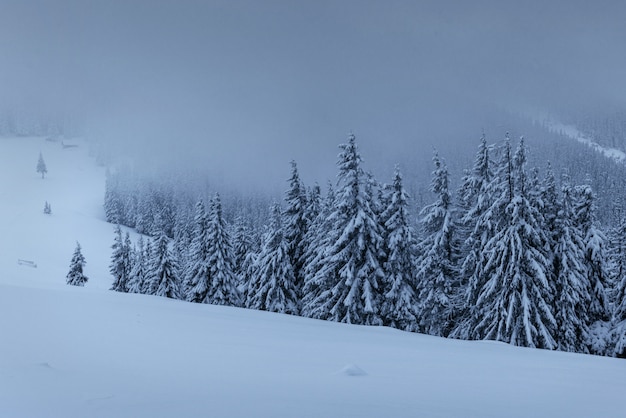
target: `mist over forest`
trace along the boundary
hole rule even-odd
[[[607,108],[623,109],[626,86],[622,79],[626,65],[626,56],[620,52],[626,36],[622,21],[626,7],[623,2],[555,2],[369,1],[155,1],[61,2],[4,0],[0,22],[0,50],[2,54],[0,103],[5,111],[22,112],[62,119],[67,131],[78,131],[112,155],[130,155],[150,167],[181,167],[245,189],[283,190],[291,159],[297,160],[306,183],[334,180],[337,146],[351,131],[357,135],[367,166],[381,177],[390,178],[395,162],[420,175],[428,175],[432,147],[437,147],[447,161],[465,159],[457,165],[466,167],[483,132],[495,143],[509,130],[515,138],[525,134],[530,144],[548,139],[533,136],[515,117],[530,108],[561,116]]]

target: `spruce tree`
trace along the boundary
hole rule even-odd
[[[610,282],[610,276],[608,270],[608,261],[606,253],[606,238],[603,232],[597,227],[595,219],[595,196],[590,186],[584,185],[575,188],[576,199],[574,205],[574,213],[575,225],[581,232],[585,245],[585,263],[587,267],[588,301],[588,307],[589,319],[591,323],[598,321],[608,322],[612,315],[609,296]]]
[[[460,213],[458,230],[464,256],[460,266],[461,286],[459,290],[459,304],[463,310],[457,319],[457,324],[451,335],[457,338],[478,338],[472,334],[472,324],[476,321],[478,314],[475,308],[479,293],[483,286],[485,277],[481,270],[486,263],[485,258],[487,254],[484,251],[488,241],[492,238],[496,230],[495,214],[491,211],[498,183],[495,178],[494,165],[491,159],[491,148],[487,143],[485,135],[483,134],[476,156],[473,168],[464,175],[459,192],[459,203]]]
[[[337,201],[331,217],[334,222],[333,229],[336,239],[332,242],[325,257],[325,281],[323,290],[314,302],[316,310],[323,312],[322,316],[327,319],[340,322],[370,325],[382,325],[381,311],[383,270],[381,265],[382,245],[381,227],[373,209],[372,195],[368,193],[367,176],[361,167],[361,159],[356,142],[355,136],[351,134],[347,144],[339,145],[342,151],[339,155],[338,162],[339,167]]]
[[[147,276],[146,255],[143,237],[141,235],[138,240],[135,250],[131,252],[132,264],[127,285],[127,293],[142,293],[143,286]]]
[[[284,232],[288,247],[288,252],[291,263],[293,267],[296,280],[296,290],[299,296],[301,294],[304,280],[303,273],[304,254],[306,246],[305,237],[308,227],[306,212],[307,203],[306,191],[300,179],[296,162],[292,160],[291,165],[292,169],[289,181],[289,188],[285,195],[286,208],[284,212]]]
[[[419,245],[419,258],[417,272],[417,284],[419,291],[419,318],[421,330],[429,334],[439,336],[447,336],[452,328],[457,310],[454,299],[459,287],[459,277],[456,264],[458,257],[458,244],[455,236],[456,232],[455,217],[448,185],[449,179],[447,167],[441,161],[436,151],[433,158],[435,166],[431,187],[431,191],[436,194],[437,198],[435,202],[423,209],[421,223],[425,238]]]
[[[248,284],[250,280],[251,267],[255,262],[256,251],[248,222],[244,217],[238,216],[235,220],[233,239],[233,254],[234,260],[233,271],[237,280],[237,286],[242,299],[242,303],[246,303]]]
[[[574,227],[574,199],[572,187],[564,184],[562,192],[562,202],[555,223],[554,267],[555,295],[554,309],[558,332],[556,336],[559,351],[587,352],[586,346],[589,334],[587,308],[588,302],[586,269],[584,263],[585,246],[579,229]]]
[[[146,293],[148,294],[175,299],[181,299],[178,261],[175,258],[173,253],[169,247],[169,240],[164,231],[159,231],[154,239],[151,256],[148,262],[148,273],[146,281]]]
[[[111,258],[111,262],[109,266],[111,275],[114,277],[114,281],[110,290],[121,292],[127,292],[127,285],[130,275],[130,271],[132,267],[131,262],[131,257],[130,238],[128,233],[126,233],[126,240],[123,239],[121,229],[118,223],[115,230],[115,238],[114,243],[111,247],[113,251]]]
[[[271,209],[271,223],[258,258],[256,273],[258,277],[258,287],[251,299],[250,307],[254,309],[297,315],[298,311],[298,296],[296,291],[295,276],[289,255],[289,245],[284,234],[281,211],[278,204],[274,204]]]
[[[203,201],[198,201],[195,208],[194,229],[189,251],[188,267],[185,271],[184,284],[185,297],[187,301],[199,303],[210,303],[208,295],[211,282],[208,248],[209,244],[208,225],[209,221]]]
[[[389,195],[384,199],[388,204],[382,213],[381,218],[384,228],[384,247],[386,258],[383,266],[385,274],[384,300],[381,310],[386,325],[400,329],[414,332],[418,330],[418,321],[416,315],[415,267],[413,262],[414,244],[413,230],[410,225],[408,203],[409,197],[403,186],[402,177],[398,167],[395,169],[393,183],[389,189]]]
[[[119,182],[117,174],[113,174],[107,168],[105,184],[104,206],[106,221],[110,223],[120,224],[122,219],[122,202],[121,202]],[[143,231],[139,231],[137,232],[143,233]]]
[[[304,275],[305,279],[303,292],[302,309],[301,315],[314,318],[325,319],[328,313],[318,304],[322,292],[327,289],[330,279],[330,270],[327,266],[326,261],[331,244],[335,239],[334,221],[331,216],[334,210],[335,202],[335,195],[333,187],[329,182],[327,194],[308,230],[305,239],[307,245],[304,256]],[[310,201],[316,202],[317,198]]]
[[[66,277],[66,283],[69,285],[80,286],[84,286],[88,279],[83,272],[84,267],[86,263],[84,256],[82,254],[80,245],[77,241],[75,250],[70,263],[70,269]]]
[[[626,220],[623,219],[613,233],[612,254],[614,274],[613,282],[614,284],[613,298],[615,308],[613,314],[613,332],[615,335],[615,341],[611,354],[624,358],[626,355]]]
[[[37,172],[41,174],[41,178],[44,179],[44,177],[47,172],[47,168],[41,152],[40,151],[36,170]]]
[[[209,222],[207,228],[208,245],[207,250],[209,273],[211,281],[207,297],[212,304],[232,306],[241,306],[242,302],[241,295],[237,286],[238,282],[234,272],[234,257],[229,235],[223,215],[221,202],[219,194],[216,194],[211,203],[209,218]]]
[[[540,227],[542,223],[538,208],[532,206],[525,169],[526,163],[525,141],[521,140],[514,158],[511,154],[510,140],[506,140],[503,151],[503,157],[498,176],[500,194],[496,198],[492,211],[499,216],[497,233],[487,243],[485,249],[486,263],[482,269],[484,277],[484,286],[480,289],[476,308],[477,314],[472,331],[480,338],[504,341],[515,345],[553,349],[556,345],[554,338],[556,323],[551,307],[552,297],[548,280],[549,261],[546,255],[546,245],[547,239]]]

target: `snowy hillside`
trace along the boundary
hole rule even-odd
[[[587,146],[604,156],[617,162],[623,163],[626,162],[626,152],[618,149],[605,146],[602,145],[591,138],[575,126],[570,124],[563,123],[551,116],[546,112],[534,109],[529,111],[523,112],[535,123],[542,125],[547,129],[552,132],[558,133]]]
[[[500,343],[449,340],[378,327],[353,326],[241,309],[195,304],[144,295],[111,292],[108,267],[114,228],[103,221],[104,172],[88,156],[86,144],[67,149],[39,138],[0,139],[0,417],[181,417],[185,416],[260,417],[624,417],[623,400],[626,363],[622,360],[514,347]],[[65,285],[65,278],[76,240],[82,244],[89,281],[84,289]],[[44,180],[35,170],[39,151],[43,154],[49,172]],[[51,204],[52,215],[42,213],[46,200]],[[34,262],[37,268],[17,263],[20,259]]]

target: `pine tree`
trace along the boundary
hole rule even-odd
[[[43,209],[44,214],[50,215],[51,213],[51,208],[50,204],[46,201],[44,205],[44,211]]]
[[[403,186],[401,173],[396,166],[393,183],[389,190],[389,195],[384,199],[387,203],[386,208],[382,213],[381,218],[384,228],[384,250],[386,254],[386,260],[383,267],[385,272],[384,302],[381,309],[385,324],[400,329],[414,332],[418,330],[418,322],[415,310],[416,302],[415,279],[415,272],[413,259],[414,245],[413,231],[410,225],[408,203],[409,197]]]
[[[317,303],[320,299],[321,292],[327,288],[330,279],[329,275],[330,271],[327,267],[326,260],[328,251],[335,239],[334,221],[331,216],[334,210],[335,202],[335,194],[332,186],[329,182],[327,194],[308,230],[305,239],[307,245],[304,256],[304,275],[305,279],[303,291],[302,310],[301,315],[320,319],[325,318],[328,313],[324,311]],[[317,199],[314,198],[312,208],[316,205]]]
[[[142,293],[143,286],[147,276],[146,255],[143,238],[141,235],[137,242],[137,247],[131,254],[132,260],[130,273],[126,288],[128,293]]]
[[[84,256],[82,255],[81,248],[80,244],[77,242],[75,250],[70,263],[70,269],[66,277],[66,283],[69,285],[80,286],[84,286],[88,279],[83,272],[84,267],[86,263]]]
[[[350,135],[348,143],[340,145],[342,151],[339,155],[338,162],[339,171],[338,178],[339,187],[336,205],[331,217],[334,221],[335,239],[325,257],[325,279],[324,289],[314,302],[315,310],[323,312],[320,317],[340,322],[370,325],[382,325],[381,311],[383,270],[381,265],[382,247],[381,227],[372,208],[373,197],[368,193],[367,177],[361,166],[361,159],[354,135]]]
[[[552,297],[548,280],[549,261],[545,253],[547,239],[540,227],[542,223],[540,214],[537,208],[532,206],[529,198],[528,181],[525,174],[526,156],[524,141],[522,139],[513,159],[510,149],[510,141],[506,140],[504,147],[503,158],[499,175],[499,187],[500,195],[496,197],[493,212],[499,214],[497,234],[488,241],[484,251],[487,255],[486,264],[482,270],[485,277],[484,285],[480,290],[476,308],[477,314],[474,332],[479,338],[499,340],[522,346],[553,349],[556,345],[554,339],[556,323],[551,307]]]
[[[130,277],[130,271],[132,267],[131,262],[130,249],[130,238],[128,232],[126,234],[126,239],[123,241],[121,228],[118,223],[115,230],[115,238],[114,243],[111,247],[113,251],[111,258],[111,262],[109,266],[111,275],[114,277],[114,281],[110,290],[121,292],[127,292],[127,283]]]
[[[307,201],[305,188],[303,186],[298,173],[296,162],[292,160],[291,164],[292,170],[289,182],[289,190],[286,191],[285,200],[287,206],[284,213],[284,232],[288,247],[288,252],[291,263],[293,267],[296,280],[296,289],[299,296],[301,294],[304,280],[303,273],[304,253],[306,245],[304,240],[308,226],[306,214]]]
[[[47,168],[41,152],[40,151],[36,170],[37,172],[41,174],[41,178],[44,179],[44,177],[47,172]]]
[[[247,275],[250,259],[255,252],[251,232],[246,220],[241,216],[237,216],[235,220],[234,230],[232,239],[233,243],[233,254],[234,260],[233,271],[237,279],[237,285],[243,301],[245,302],[246,298],[246,290],[249,279]]]
[[[562,192],[562,201],[561,208],[555,221],[555,233],[556,241],[554,247],[554,265],[555,297],[554,310],[557,323],[557,339],[558,349],[562,351],[579,352],[587,352],[586,345],[589,336],[587,306],[588,302],[586,269],[584,263],[585,246],[581,235],[581,231],[573,226],[574,215],[572,187],[564,184]]]
[[[447,336],[453,327],[457,309],[454,305],[454,300],[459,288],[459,277],[456,265],[458,257],[458,245],[456,241],[455,218],[448,186],[449,180],[447,168],[441,161],[436,151],[433,158],[435,166],[431,187],[431,191],[436,194],[437,200],[432,204],[424,208],[421,213],[423,217],[421,222],[425,237],[419,245],[420,256],[417,271],[417,275],[419,294],[419,311],[420,329],[429,334],[439,336]]]
[[[119,183],[117,174],[113,174],[108,169],[106,173],[105,187],[104,206],[106,221],[110,223],[120,224],[122,219],[122,204],[119,189]],[[143,233],[143,231],[139,231],[137,232]]]
[[[281,211],[278,204],[274,204],[271,209],[271,223],[269,231],[265,238],[261,252],[259,256],[256,270],[259,280],[258,287],[251,299],[250,307],[256,309],[296,315],[298,314],[298,296],[296,290],[294,270],[289,257],[289,245],[284,234]]]
[[[479,293],[483,286],[485,278],[482,269],[486,262],[485,247],[496,231],[496,215],[492,210],[498,184],[495,176],[493,163],[491,159],[491,148],[487,143],[485,135],[482,135],[472,171],[466,172],[459,193],[460,209],[459,234],[460,240],[464,244],[461,252],[465,255],[460,268],[460,275],[462,280],[459,297],[459,305],[464,307],[458,318],[456,327],[450,334],[458,339],[479,338],[472,333],[473,328],[472,324],[476,322],[478,314],[475,308]]]
[[[169,247],[169,240],[164,231],[159,231],[154,239],[151,256],[148,263],[149,267],[146,282],[146,293],[148,294],[175,299],[180,299],[181,296],[179,278],[179,267],[178,263]]]
[[[232,248],[225,221],[223,217],[220,197],[217,193],[211,203],[209,222],[207,226],[208,245],[207,249],[209,272],[211,281],[207,296],[211,304],[234,306],[241,306],[242,302],[240,293],[237,286],[237,281],[234,271],[234,258]]]
[[[585,263],[587,267],[588,298],[589,319],[592,323],[598,321],[609,321],[612,316],[609,297],[610,277],[608,270],[606,250],[606,238],[604,234],[597,226],[595,220],[595,197],[590,186],[584,185],[575,188],[576,199],[574,205],[574,211],[575,227],[580,229],[585,245]]]
[[[210,303],[208,295],[211,282],[208,248],[209,244],[208,225],[209,221],[203,201],[200,201],[196,204],[194,222],[194,230],[191,244],[189,250],[189,268],[185,271],[184,286],[187,301],[199,303]]]
[[[612,320],[613,324],[613,332],[615,335],[614,347],[611,347],[612,351],[611,354],[624,358],[626,355],[626,220],[622,219],[619,225],[614,229],[612,244],[612,264],[614,272],[613,283],[614,283],[613,298],[615,307]]]

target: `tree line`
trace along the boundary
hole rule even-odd
[[[347,143],[340,145],[337,180],[323,194],[319,186],[305,187],[293,162],[283,205],[273,202],[266,217],[250,218],[258,207],[250,203],[227,222],[219,194],[214,194],[207,207],[201,199],[193,205],[167,188],[143,187],[128,181],[128,171],[108,173],[105,197],[106,220],[117,224],[110,269],[114,279],[112,290],[162,296],[194,302],[243,307],[353,324],[392,326],[399,329],[452,338],[497,340],[520,346],[605,355],[622,355],[626,341],[626,221],[605,232],[595,218],[595,195],[590,185],[573,185],[566,172],[557,177],[548,164],[544,174],[527,165],[527,148],[523,137],[515,146],[508,136],[497,146],[481,139],[473,166],[465,171],[456,193],[451,192],[447,166],[435,151],[431,184],[432,202],[421,209],[416,223],[398,166],[390,184],[381,184],[364,167],[354,134],[349,136]],[[128,233],[123,236],[119,223],[150,236],[132,244]]]

